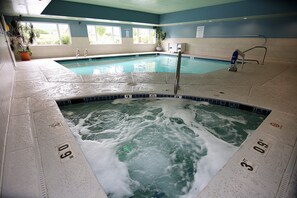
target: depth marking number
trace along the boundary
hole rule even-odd
[[[253,163],[244,158],[243,158],[240,163],[241,166],[247,170],[253,172],[255,171],[256,167]]]
[[[62,125],[62,123],[58,122],[56,122],[48,126],[53,128],[57,127],[61,127]]]
[[[282,125],[275,122],[271,122],[270,125],[276,128],[282,129]]]
[[[268,150],[270,147],[271,146],[267,143],[266,143],[261,139],[260,138],[257,142],[257,145],[253,146],[253,149],[258,152],[262,154],[266,155]]]
[[[74,157],[73,152],[72,152],[69,144],[67,143],[65,143],[63,144],[59,146],[58,146],[57,150],[58,149],[59,156],[61,160],[72,159]]]
[[[266,155],[268,153],[268,149],[269,149],[271,144],[268,143],[262,139],[258,139],[257,143],[252,148],[252,150],[256,151],[261,154]],[[248,160],[245,158],[244,158],[240,161],[240,165],[247,170],[251,172],[255,172],[258,166],[252,162]]]

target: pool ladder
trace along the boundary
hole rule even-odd
[[[266,57],[267,51],[267,47],[261,45],[259,46],[255,46],[244,51],[241,52],[244,53],[244,54],[249,51],[256,49],[264,49],[265,52],[264,53],[263,58],[261,62],[261,65],[264,65],[264,62]],[[246,62],[250,61],[257,62],[257,64],[260,64],[259,60],[253,59],[246,59],[245,57],[244,61],[243,59],[237,59],[244,62],[242,63],[244,64]]]
[[[80,53],[80,51],[77,47],[76,50],[76,57],[77,59]]]
[[[181,52],[179,49],[178,54],[177,68],[176,71],[176,78],[174,86],[174,93],[176,96],[179,88],[180,90],[179,82],[180,78],[180,74],[181,60]]]
[[[77,59],[80,54],[80,52],[79,48],[76,48],[76,57]],[[87,47],[84,51],[84,56],[85,58],[88,54],[88,52]]]

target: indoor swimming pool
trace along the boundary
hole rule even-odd
[[[111,57],[85,59],[75,60],[68,60],[56,61],[60,64],[69,69],[75,73],[79,75],[92,75],[120,73],[143,72],[176,72],[177,60],[177,56],[162,55],[158,55],[139,55],[133,56]],[[205,59],[192,58],[188,57],[183,57],[181,64],[181,73],[196,74],[203,74],[211,72],[222,69],[225,69],[229,67],[229,62],[225,61]]]
[[[100,101],[60,106],[61,111],[88,161],[105,192],[110,198],[127,197],[152,197],[156,198],[195,197],[208,183],[211,179],[225,164],[247,138],[263,121],[267,115],[247,111],[246,107],[241,109],[211,104],[205,101],[197,101],[173,98],[151,99],[120,99],[112,100],[102,97],[104,101]]]

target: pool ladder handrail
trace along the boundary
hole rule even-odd
[[[77,59],[80,54],[80,51],[77,47],[76,50],[76,57]]]
[[[176,78],[174,86],[174,94],[177,95],[177,92],[180,87],[179,86],[180,75],[181,61],[181,52],[179,49],[178,54],[177,68],[176,71]]]
[[[87,47],[84,51],[84,57],[88,56],[88,50]]]
[[[261,65],[264,65],[264,62],[266,57],[267,51],[267,47],[265,46],[259,45],[261,46],[255,46],[244,51],[243,50],[244,55],[245,53],[254,49],[261,48],[265,50],[265,52],[262,60]],[[259,61],[255,59],[245,59],[242,61],[247,62],[248,61],[252,61],[257,62],[258,65],[259,63]]]

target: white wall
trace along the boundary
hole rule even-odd
[[[156,46],[155,44],[133,44],[133,38],[122,38],[122,44],[110,45],[90,45],[89,42],[88,37],[72,37],[72,45],[52,46],[31,46],[32,54],[32,58],[36,59],[37,58],[43,58],[64,57],[75,56],[76,50],[78,47],[82,56],[86,48],[89,55],[111,54],[115,53],[146,52],[150,51],[154,51]]]
[[[230,60],[231,56],[235,49],[245,50],[250,48],[256,45],[263,45],[266,41],[262,38],[171,38],[169,39],[165,39],[162,43],[163,48],[168,52],[168,43],[186,43],[186,52],[184,53],[205,57],[224,59]],[[276,62],[283,62],[296,63],[297,61],[296,51],[297,47],[297,39],[289,38],[268,38],[265,45],[268,49],[265,61]],[[258,49],[246,53],[246,58],[254,58],[262,60],[264,53],[264,49]]]
[[[168,51],[168,43],[173,42],[182,43],[186,43],[186,53],[188,54],[206,57],[230,60],[232,54],[235,49],[245,50],[257,45],[265,45],[268,49],[267,55],[265,61],[274,62],[283,62],[296,63],[297,61],[296,51],[297,47],[297,39],[287,38],[268,38],[266,44],[264,38],[172,38],[163,40],[162,45],[165,51]],[[54,46],[31,46],[32,51],[33,53],[32,58],[45,58],[64,57],[75,56],[76,49],[79,48],[80,52],[80,55],[83,55],[85,49],[87,49],[89,55],[95,55],[119,53],[146,52],[155,50],[156,45],[133,44],[133,38],[122,38],[122,44],[116,45],[90,45],[87,37],[72,37],[72,45]],[[262,60],[264,54],[264,50],[258,49],[247,53],[246,58]]]
[[[10,107],[12,96],[13,84],[15,72],[13,66],[13,62],[9,54],[9,51],[3,33],[0,33],[0,169],[1,167],[0,174],[0,195],[1,195],[3,170],[3,165],[4,161],[3,160],[5,148],[5,141],[6,137],[8,120],[9,120]]]

